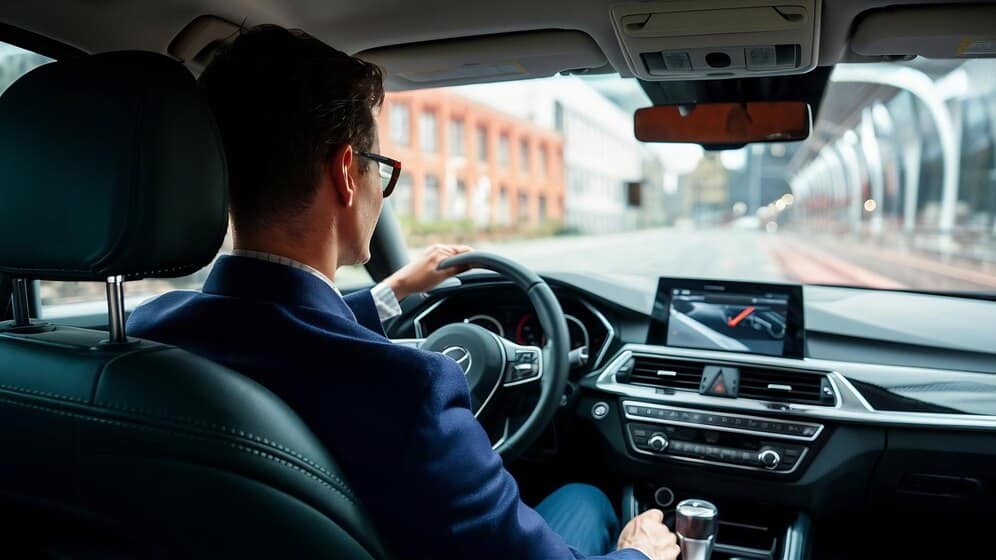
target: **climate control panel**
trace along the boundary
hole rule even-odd
[[[801,465],[810,449],[824,429],[823,425],[733,414],[720,413],[630,401],[623,401],[624,417],[628,420],[625,427],[628,442],[634,452],[664,459],[713,464],[729,467],[785,474],[792,473]]]

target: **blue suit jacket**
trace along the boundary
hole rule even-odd
[[[139,307],[127,321],[130,335],[174,345],[222,364],[263,384],[295,409],[336,458],[390,549],[403,558],[548,559],[582,557],[548,527],[541,517],[520,500],[518,488],[470,410],[468,389],[461,369],[453,361],[438,354],[395,345],[385,338],[371,294],[365,291],[342,298],[318,278],[304,271],[245,257],[225,256],[218,258],[201,292],[181,291],[167,293]],[[610,554],[613,559],[645,559],[633,549]]]

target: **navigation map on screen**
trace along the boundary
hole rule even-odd
[[[657,306],[666,306],[667,325],[665,345],[672,346],[746,352],[780,356],[784,353],[788,321],[789,295],[784,293],[741,293],[703,289],[671,287],[668,293],[658,295],[667,296],[658,299]],[[655,315],[666,310],[655,308]]]

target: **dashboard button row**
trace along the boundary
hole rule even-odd
[[[738,466],[784,473],[793,471],[806,453],[806,447],[802,445],[794,445],[776,441],[760,441],[746,448],[710,444],[700,440],[690,441],[679,438],[688,437],[683,428],[645,424],[626,424],[631,443],[638,451],[663,458],[685,459],[710,462],[720,465]]]
[[[816,435],[820,426],[796,423],[704,412],[696,412],[676,409],[644,406],[636,404],[626,404],[625,410],[629,416],[639,418],[681,422],[749,430],[774,434],[783,434],[789,436],[810,438]]]

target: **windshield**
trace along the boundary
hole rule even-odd
[[[633,137],[633,110],[651,104],[636,81],[614,77],[573,77],[390,93],[381,114],[381,151],[402,161],[404,172],[390,201],[412,251],[436,242],[458,242],[511,257],[539,271],[577,271],[648,276],[677,276],[926,290],[996,293],[996,60],[952,61],[917,60],[899,64],[839,65],[833,73],[811,137],[803,142],[752,145],[736,151],[704,152],[697,146],[678,144],[642,144]]]

